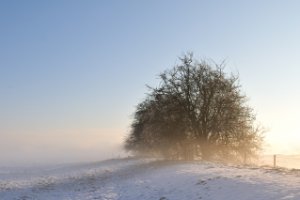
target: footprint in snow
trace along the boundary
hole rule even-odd
[[[204,180],[200,180],[195,184],[198,185],[206,185],[208,183]]]
[[[167,198],[166,197],[162,197],[158,200],[167,200]]]

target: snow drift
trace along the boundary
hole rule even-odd
[[[68,199],[83,199],[87,200],[91,199],[114,200],[136,200],[140,199],[147,200],[153,199],[162,200],[191,200],[195,199],[216,200],[247,200],[300,199],[300,172],[297,170],[291,170],[253,167],[229,166],[218,164],[198,162],[160,161],[148,159],[117,159],[86,164],[67,165],[45,168],[26,169],[21,170],[2,169],[0,172],[0,200],[23,199],[43,199],[47,200]]]

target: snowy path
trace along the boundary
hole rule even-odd
[[[292,172],[290,171],[252,168],[242,168],[206,163],[199,163],[193,162],[185,163],[127,159],[104,161],[99,163],[68,166],[45,170],[37,170],[33,172],[15,173],[0,173],[0,200],[52,199],[80,199],[87,200],[92,199],[115,200],[168,200],[192,200],[196,199],[211,200],[287,200],[291,199],[300,200],[300,173],[296,171]]]

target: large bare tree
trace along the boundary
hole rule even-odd
[[[252,110],[247,104],[247,100],[246,96],[242,94],[238,76],[232,75],[227,75],[224,70],[224,66],[203,60],[200,62],[194,59],[192,54],[187,54],[180,59],[181,63],[159,75],[161,82],[159,86],[155,88],[149,87],[150,91],[145,100],[138,105],[134,118],[130,135],[128,137],[125,145],[126,149],[139,153],[158,154],[167,157],[179,159],[192,159],[200,157],[205,160],[214,159],[227,159],[243,161],[252,158],[260,147],[262,139],[260,129],[255,126],[255,116]]]

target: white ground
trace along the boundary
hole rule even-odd
[[[118,159],[89,164],[66,165],[54,168],[27,170],[20,171],[4,169],[0,172],[0,200],[12,200],[39,199],[44,200],[51,199],[55,200],[68,199],[78,199],[87,200],[91,199],[116,200],[192,200],[200,199],[207,200],[285,200],[293,199],[300,200],[300,172],[296,170],[291,171],[287,170],[276,170],[264,168],[259,168],[228,166],[218,164],[194,162],[176,162],[130,159]]]

